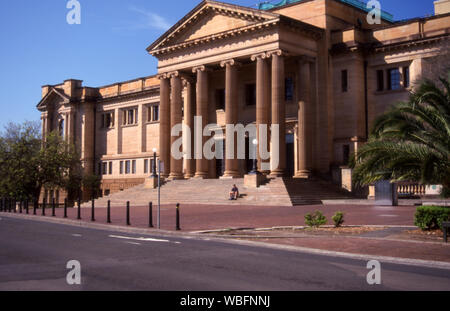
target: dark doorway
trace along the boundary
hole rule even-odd
[[[216,177],[218,178],[223,176],[225,172],[226,167],[225,162],[225,158],[226,152],[225,147],[226,149],[225,139],[222,144],[223,146],[223,159],[216,159]]]
[[[294,138],[295,140],[294,134],[289,134],[287,135],[286,136],[286,176],[291,177],[295,176],[295,149]]]

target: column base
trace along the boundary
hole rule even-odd
[[[184,178],[183,174],[177,173],[171,173],[168,178],[168,180],[183,180]]]
[[[285,172],[283,171],[272,171],[269,176],[269,177],[274,178],[283,177],[285,176]]]
[[[300,171],[296,172],[294,178],[297,179],[310,179],[311,177],[311,172],[306,170],[302,171]]]
[[[195,174],[189,173],[190,174],[185,174],[184,178],[186,179],[190,179],[195,177]]]
[[[208,173],[196,173],[194,177],[192,178],[197,179],[208,179],[209,175]]]
[[[242,176],[239,172],[235,171],[226,171],[222,177],[219,178],[222,179],[235,179],[242,178]]]

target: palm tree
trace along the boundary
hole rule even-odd
[[[423,184],[442,184],[446,190],[450,189],[450,75],[448,79],[440,79],[441,88],[429,80],[423,81],[407,102],[401,102],[397,104],[376,120],[370,139],[358,152],[350,163],[354,171],[354,179],[357,185],[365,186],[381,180],[421,182]]]

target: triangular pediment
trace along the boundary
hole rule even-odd
[[[70,97],[65,94],[57,89],[53,87],[49,90],[49,91],[46,96],[43,97],[37,106],[38,109],[41,109],[47,107],[47,105],[52,104],[56,102],[66,103],[70,102]]]
[[[278,14],[263,11],[214,1],[204,1],[189,13],[162,36],[146,49],[151,53],[155,51],[187,42],[193,41],[218,34],[243,28],[279,18]]]

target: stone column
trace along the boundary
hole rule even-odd
[[[257,61],[256,70],[256,121],[257,135],[258,145],[257,150],[258,170],[265,174],[269,174],[271,171],[262,171],[262,165],[261,154],[259,148],[262,143],[264,147],[267,150],[270,144],[270,135],[267,130],[265,134],[267,141],[263,142],[260,133],[260,125],[267,125],[267,129],[269,129],[270,109],[269,101],[270,99],[270,80],[268,62],[266,61],[267,55],[266,53],[262,53],[251,57],[252,61]],[[270,161],[270,158],[263,161],[265,163]]]
[[[300,97],[298,113],[298,156],[299,164],[295,176],[297,178],[309,178],[311,174],[310,152],[311,152],[310,143],[311,137],[310,132],[310,122],[311,114],[310,116],[311,96],[311,74],[310,70],[311,66],[309,61],[302,59],[299,62],[299,81]]]
[[[164,168],[161,174],[163,178],[167,178],[170,173],[170,127],[171,123],[170,116],[170,89],[169,80],[167,74],[159,75],[160,83],[160,122],[159,145],[159,151],[160,159],[164,164]]]
[[[116,154],[118,155],[122,154],[122,126],[123,126],[122,122],[123,122],[122,118],[123,118],[122,114],[122,110],[118,108],[116,108],[114,113],[115,123],[116,143]]]
[[[207,179],[209,174],[208,171],[208,161],[204,158],[203,153],[203,147],[207,140],[203,135],[203,131],[208,122],[208,81],[209,78],[207,68],[204,66],[201,66],[193,68],[193,72],[197,74],[197,90],[196,94],[197,98],[196,103],[196,116],[202,118],[202,121],[199,127],[201,133],[197,133],[195,137],[195,148],[194,148],[196,156],[196,171],[195,178]]]
[[[272,125],[279,125],[279,135],[271,135],[272,145],[271,151],[273,161],[273,157],[278,157],[278,165],[272,165],[271,176],[274,177],[280,177],[284,176],[286,167],[286,135],[285,90],[285,71],[284,56],[282,50],[278,50],[273,52],[268,53],[272,58]],[[278,140],[279,149],[274,151],[276,144],[276,140]]]
[[[177,136],[172,136],[171,132],[174,127],[182,124],[182,83],[181,78],[178,72],[171,73],[170,83],[171,81],[171,89],[170,112],[170,128],[169,132],[171,144],[170,148],[178,139],[182,138],[182,132]],[[179,159],[175,158],[171,152],[170,157],[170,174],[169,179],[172,180],[183,179],[184,177],[182,172],[183,166],[183,161],[182,157]]]
[[[185,123],[186,127],[190,130],[190,137],[187,137],[188,144],[191,144],[187,147],[186,171],[185,178],[193,178],[195,175],[195,170],[196,164],[194,156],[194,119],[196,108],[196,96],[194,80],[190,77],[185,79],[186,93],[186,102],[184,115]]]
[[[226,68],[225,102],[226,124],[234,126],[238,123],[238,72],[237,67],[240,65],[232,59],[221,62],[221,66]],[[236,132],[226,132],[226,139],[225,143],[234,141],[233,148],[234,148],[234,152],[227,155],[227,147],[225,154],[225,167],[224,178],[237,178],[241,176],[239,170],[239,161],[237,157],[237,137]]]

